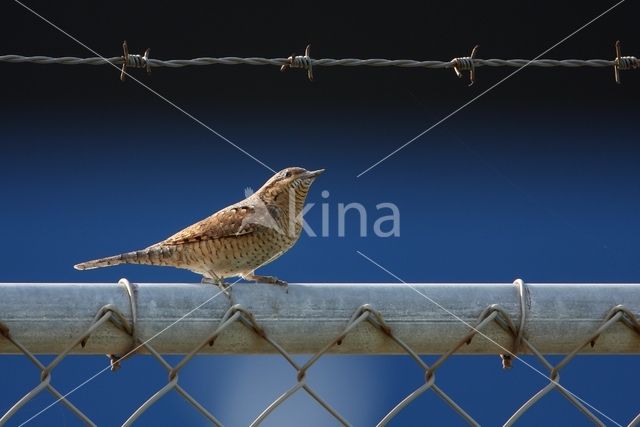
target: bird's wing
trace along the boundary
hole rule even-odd
[[[178,245],[206,240],[219,239],[225,237],[236,236],[251,233],[268,228],[274,221],[274,211],[263,206],[237,204],[224,209],[182,230],[160,243],[162,245]]]

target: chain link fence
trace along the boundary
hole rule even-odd
[[[265,408],[250,425],[259,426],[272,412],[296,393],[306,393],[341,425],[350,426],[350,422],[317,393],[307,381],[307,372],[325,355],[348,347],[346,352],[403,354],[411,358],[424,373],[424,383],[405,397],[378,422],[377,426],[385,426],[409,404],[424,393],[433,393],[470,425],[479,426],[478,421],[437,384],[436,375],[439,369],[452,355],[467,351],[473,353],[500,353],[506,368],[518,354],[533,354],[546,369],[547,384],[517,409],[504,425],[511,426],[544,396],[555,390],[596,425],[605,426],[604,415],[561,385],[560,373],[578,354],[588,352],[637,354],[640,347],[640,325],[638,313],[626,304],[637,304],[639,285],[585,286],[586,292],[575,292],[579,284],[570,289],[572,306],[559,302],[567,308],[566,313],[557,313],[556,320],[580,331],[573,340],[564,340],[564,358],[554,366],[545,356],[545,350],[553,347],[556,325],[552,324],[538,337],[533,336],[538,320],[550,321],[546,314],[557,309],[549,301],[557,300],[557,293],[564,285],[526,285],[518,279],[513,285],[475,285],[479,295],[485,294],[485,299],[497,298],[498,302],[484,305],[483,300],[470,304],[467,312],[476,312],[476,319],[470,322],[466,313],[454,319],[458,333],[447,341],[448,349],[430,366],[420,356],[426,348],[416,345],[416,340],[424,340],[420,333],[407,333],[406,322],[413,314],[413,307],[407,307],[407,313],[386,312],[394,303],[374,300],[381,295],[376,288],[397,293],[403,285],[354,285],[335,301],[335,312],[327,313],[323,302],[317,300],[318,296],[333,297],[323,286],[293,285],[289,294],[265,287],[255,287],[246,291],[233,290],[231,299],[217,292],[202,303],[153,334],[141,327],[139,292],[143,285],[133,285],[123,278],[118,287],[92,289],[91,285],[84,286],[85,295],[71,295],[62,287],[41,287],[18,284],[4,284],[5,303],[0,305],[0,352],[7,354],[23,354],[40,372],[40,381],[0,417],[0,425],[6,424],[33,398],[46,390],[88,426],[96,425],[87,415],[52,385],[52,373],[64,358],[71,354],[85,354],[94,337],[102,342],[90,352],[110,346],[109,340],[128,344],[122,354],[110,354],[112,370],[116,370],[125,359],[137,353],[147,353],[168,371],[168,383],[150,396],[124,421],[123,426],[130,426],[167,393],[176,392],[213,425],[222,426],[223,422],[179,384],[180,372],[197,354],[214,351],[220,340],[231,334],[236,344],[244,341],[238,336],[252,336],[244,348],[237,344],[238,352],[267,352],[281,355],[290,365],[295,378],[290,388]],[[109,302],[99,307],[92,319],[84,321],[80,333],[66,343],[49,364],[44,365],[22,340],[33,342],[35,338],[17,325],[26,306],[42,307],[41,301],[50,301],[51,308],[58,302],[50,296],[58,292],[66,299],[93,297],[88,299],[88,307],[106,292],[112,292],[119,291],[115,301],[124,292],[129,304]],[[308,312],[314,329],[313,319],[341,312],[359,297],[364,301],[338,323],[340,327],[331,340],[327,340],[303,365],[294,361],[292,354],[298,347],[282,336],[299,340],[307,331],[293,333],[278,331],[274,322],[287,323],[293,316],[277,306],[290,297],[303,313]],[[187,354],[173,366],[161,355],[167,344],[160,341],[171,329],[214,300],[221,317],[211,319],[196,336],[198,343],[187,342],[179,343],[178,353]],[[435,311],[422,309],[423,323],[417,328],[427,328],[426,333],[437,337],[452,330],[448,327],[442,330],[441,319],[434,317]],[[256,310],[250,306],[263,306],[264,298],[270,299],[277,294],[270,310],[275,314],[269,322],[263,310]],[[447,290],[447,284],[434,287],[420,285],[419,293],[429,290],[436,296]],[[619,303],[610,305],[604,316],[589,312],[595,307],[603,307],[619,297]],[[27,313],[33,317],[43,316],[43,322],[56,322],[44,306],[44,313]],[[154,304],[161,306],[167,302],[150,288]],[[78,323],[74,313],[67,310],[64,321]],[[566,318],[576,319],[579,312],[584,312],[580,323],[571,324]],[[602,291],[609,295],[602,301],[592,301]],[[235,298],[244,299],[253,294],[251,303],[234,302]],[[640,422],[639,413],[627,426],[638,426]],[[321,336],[336,328],[331,326],[317,332]],[[449,294],[460,290],[460,285],[451,284]],[[473,344],[479,334],[484,338],[474,349]],[[211,289],[205,285],[191,285],[196,289]],[[363,336],[368,343],[361,352],[357,347],[363,345]],[[420,300],[418,304],[431,305],[428,301]],[[302,304],[300,297],[313,305]],[[406,304],[408,300],[400,299],[398,304]],[[24,299],[28,295],[34,295],[33,300]],[[302,344],[308,350],[310,341]],[[190,351],[179,351],[190,345]],[[168,300],[177,296],[167,294]],[[15,311],[6,310],[11,305]]]

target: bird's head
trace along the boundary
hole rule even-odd
[[[303,168],[297,167],[289,167],[278,172],[265,183],[257,193],[265,202],[268,201],[289,203],[289,200],[299,201],[303,204],[311,185],[318,176],[324,172],[324,169],[309,171]]]

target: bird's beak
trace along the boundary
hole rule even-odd
[[[305,172],[304,174],[304,178],[306,179],[311,178],[315,178],[321,174],[326,170],[324,169],[319,169],[321,170],[309,171]]]

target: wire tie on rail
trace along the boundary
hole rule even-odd
[[[475,81],[475,65],[474,61],[479,45],[475,45],[472,51],[471,55],[467,57],[459,57],[452,60],[454,70],[458,78],[463,78],[463,71],[469,71],[470,82],[468,86],[472,86]]]
[[[510,355],[506,353],[501,355],[503,369],[509,369],[512,365],[512,360],[515,355],[516,358],[524,338],[524,331],[527,314],[527,300],[528,296],[526,287],[524,281],[521,279],[516,279],[513,284],[516,288],[518,294],[519,308],[520,312],[519,323],[516,336],[514,338],[513,348]]]
[[[132,343],[130,348],[124,353],[122,355],[112,354],[107,355],[110,361],[110,368],[113,373],[120,368],[120,364],[123,359],[131,356],[137,351],[139,340],[137,334],[137,289],[136,285],[129,282],[127,278],[122,278],[117,284],[124,287],[128,297],[130,305],[131,319],[131,324],[130,324]]]
[[[306,47],[304,56],[297,55],[293,54],[287,58],[288,62],[282,65],[280,70],[283,72],[290,68],[302,68],[308,71],[307,72],[309,82],[314,80],[312,64],[312,60],[310,56],[310,50],[311,46],[310,44]]]
[[[127,68],[145,68],[148,74],[152,73],[149,62],[150,47],[146,49],[143,55],[133,54],[129,54],[128,47],[126,40],[124,40],[122,47],[123,47],[122,68],[120,79],[122,81],[124,81],[127,73]]]

